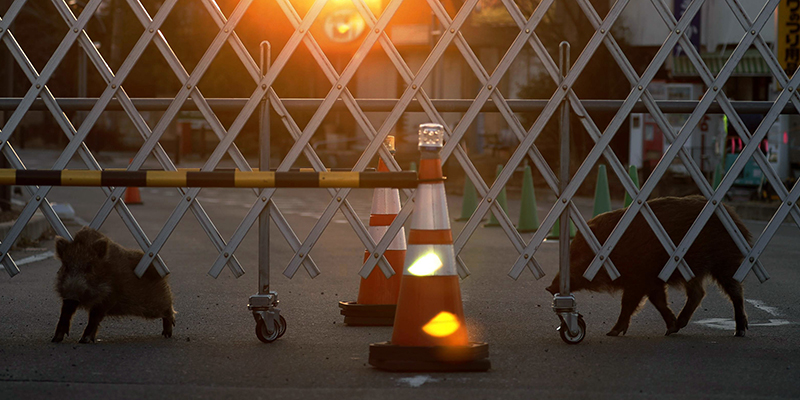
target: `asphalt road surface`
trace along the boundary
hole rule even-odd
[[[50,257],[21,266],[22,273],[12,279],[0,272],[0,398],[331,398],[397,399],[480,398],[585,398],[642,399],[665,398],[800,398],[800,291],[796,290],[800,281],[800,230],[785,223],[761,258],[772,279],[761,285],[751,274],[744,283],[751,328],[745,338],[733,338],[733,308],[715,287],[708,287],[708,295],[688,326],[673,336],[665,337],[663,320],[649,302],[634,318],[626,336],[606,337],[619,312],[619,298],[605,294],[577,293],[578,306],[588,325],[587,338],[579,345],[564,345],[555,329],[559,321],[550,308],[551,297],[545,290],[557,269],[557,245],[546,243],[536,256],[549,275],[537,282],[528,271],[517,282],[506,276],[517,254],[499,228],[479,228],[462,255],[472,273],[461,286],[471,340],[489,342],[492,369],[484,373],[388,373],[368,366],[368,344],[390,339],[391,327],[350,327],[343,325],[336,302],[356,299],[363,248],[342,215],[336,217],[311,253],[323,273],[313,280],[301,269],[292,281],[280,274],[292,253],[275,231],[272,241],[272,289],[278,291],[288,328],[284,337],[269,345],[257,341],[254,322],[246,306],[248,297],[256,291],[256,233],[254,229],[236,253],[248,273],[238,280],[226,269],[216,281],[206,274],[217,254],[190,212],[171,236],[161,254],[172,271],[170,278],[178,314],[173,339],[160,337],[161,322],[129,318],[108,318],[102,323],[97,344],[77,344],[88,317],[81,310],[75,316],[70,336],[61,344],[50,343],[61,306],[52,285],[59,262]],[[255,198],[248,190],[207,189],[201,192],[200,200],[223,237],[229,238]],[[330,197],[325,190],[280,190],[275,200],[301,239],[309,232]],[[146,188],[140,190],[145,204],[131,207],[143,229],[153,239],[179,200],[174,189]],[[53,188],[49,200],[71,203],[79,219],[68,226],[74,231],[95,215],[103,196],[99,189]],[[114,213],[101,230],[120,243],[134,247],[134,240]],[[350,198],[363,222],[368,219],[371,190],[355,190]],[[16,260],[52,250],[52,240],[42,242],[39,249],[13,252]],[[671,306],[676,312],[683,305],[683,293],[671,292]],[[747,221],[752,232],[761,232],[765,223]],[[460,199],[452,197],[451,215],[458,211]],[[456,233],[464,223],[452,223]]]

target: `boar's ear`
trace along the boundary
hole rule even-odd
[[[108,248],[108,240],[104,239],[96,240],[92,245],[92,249],[97,257],[101,259],[105,258]]]
[[[56,236],[55,241],[55,246],[56,250],[55,255],[57,259],[62,259],[62,257],[66,249],[69,244],[68,240],[60,236]]]

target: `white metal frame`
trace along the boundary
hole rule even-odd
[[[318,172],[327,168],[308,143],[339,99],[370,141],[352,170],[362,172],[377,153],[393,172],[401,169],[382,144],[410,104],[417,102],[431,121],[444,125],[447,141],[441,153],[443,162],[454,155],[482,198],[476,210],[454,242],[459,274],[464,277],[470,273],[460,255],[487,212],[492,212],[519,255],[508,274],[516,280],[527,267],[537,279],[545,275],[534,255],[559,216],[566,210],[597,255],[583,275],[591,280],[602,267],[614,280],[620,275],[608,256],[636,215],[641,213],[671,257],[659,276],[665,280],[677,269],[687,280],[695,276],[683,257],[712,214],[717,215],[745,258],[735,278],[742,281],[751,269],[761,282],[770,277],[758,260],[782,221],[789,215],[800,227],[800,211],[795,204],[800,196],[798,185],[787,191],[763,154],[754,150],[788,102],[800,112],[800,101],[795,92],[800,76],[786,76],[760,32],[780,0],[768,0],[760,14],[752,21],[736,0],[725,0],[746,33],[718,75],[713,75],[683,33],[705,1],[694,0],[678,21],[662,0],[650,0],[670,32],[646,70],[639,76],[610,32],[629,0],[618,0],[602,19],[588,0],[576,0],[596,31],[564,77],[534,31],[556,0],[543,0],[527,19],[512,0],[502,1],[520,32],[493,71],[486,71],[460,30],[479,0],[467,0],[452,19],[439,0],[426,0],[443,32],[416,74],[410,69],[384,30],[403,0],[392,0],[377,18],[363,0],[353,2],[370,29],[343,72],[338,73],[309,30],[327,1],[317,0],[302,19],[289,0],[275,0],[295,30],[264,74],[234,31],[253,0],[242,0],[227,18],[213,0],[201,0],[219,31],[191,74],[187,72],[159,30],[178,0],[166,0],[152,17],[138,0],[126,0],[144,30],[117,72],[110,69],[84,29],[102,0],[90,0],[77,19],[64,0],[50,0],[70,29],[42,70],[38,72],[8,29],[27,1],[15,0],[0,21],[0,37],[32,84],[0,132],[0,149],[15,169],[26,168],[8,141],[37,98],[41,98],[70,142],[51,169],[63,169],[77,152],[90,170],[102,168],[83,141],[109,103],[117,100],[145,141],[127,169],[137,171],[152,152],[165,171],[177,168],[158,142],[179,111],[192,102],[221,141],[201,169],[213,170],[227,152],[241,171],[252,169],[233,142],[247,121],[265,98],[296,141],[279,165],[278,171],[287,171],[303,153]],[[182,218],[190,209],[219,253],[208,274],[217,277],[226,265],[237,278],[245,272],[233,254],[265,209],[295,253],[283,273],[291,279],[302,266],[312,278],[321,271],[309,254],[339,209],[367,250],[377,256],[368,259],[358,273],[366,278],[376,266],[388,277],[394,272],[382,254],[413,211],[414,191],[406,190],[406,202],[380,242],[375,243],[347,198],[351,189],[327,189],[332,199],[307,237],[302,242],[271,199],[277,189],[254,190],[254,203],[228,242],[221,236],[196,197],[202,188],[178,188],[180,201],[152,242],[145,234],[122,199],[125,188],[102,188],[107,198],[89,225],[98,229],[115,209],[145,253],[135,271],[141,275],[151,263],[163,275],[170,272],[158,254]],[[711,106],[720,106],[747,145],[715,191],[683,146],[700,120]],[[782,202],[775,215],[751,247],[736,226],[726,208],[718,206],[749,158],[754,157]],[[749,46],[755,46],[783,89],[755,133],[747,130],[722,88]],[[676,246],[646,202],[674,158],[678,156],[708,202],[685,237]],[[638,190],[609,144],[632,110],[643,103],[671,144],[647,181]],[[599,242],[571,199],[602,156],[634,200],[604,244]],[[672,51],[680,43],[708,89],[678,133],[668,124],[666,116],[647,88]],[[526,243],[500,205],[494,200],[523,160],[529,158],[558,198],[530,241]],[[108,85],[77,129],[62,111],[60,104],[46,86],[50,77],[76,41]],[[257,86],[229,129],[225,129],[196,85],[226,42],[230,45]],[[598,128],[572,87],[601,45],[606,47],[631,85],[631,90],[606,129]],[[565,101],[596,144],[563,190],[559,189],[559,180],[535,145],[536,138]],[[492,185],[487,185],[459,143],[483,108],[491,100],[520,143]],[[288,111],[287,104],[271,88],[293,53],[304,44],[332,86],[307,125],[301,130]],[[150,42],[154,44],[182,85],[153,128],[149,127],[122,85]],[[526,45],[537,55],[557,88],[530,129],[523,127],[509,101],[496,87]],[[406,84],[406,89],[387,111],[389,115],[379,127],[373,126],[362,107],[369,100],[357,100],[347,87],[370,50],[378,43]],[[449,46],[455,46],[482,86],[458,123],[450,127],[423,86]],[[46,200],[51,187],[26,187],[32,197],[9,234],[0,243],[0,261],[12,276],[20,271],[7,253],[38,207],[58,234],[69,238],[69,234]]]

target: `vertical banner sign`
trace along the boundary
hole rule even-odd
[[[685,34],[690,40],[692,44],[699,53],[700,49],[700,38],[701,24],[700,11],[695,16],[686,30]],[[693,0],[674,0],[674,10],[673,10],[675,17],[679,20],[692,1]],[[685,52],[679,43],[673,50],[673,56],[682,56]]]
[[[800,0],[782,0],[778,8],[777,25],[778,32],[777,36],[778,48],[778,58],[781,65],[790,77],[796,70],[800,61]]]

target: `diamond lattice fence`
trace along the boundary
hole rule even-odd
[[[408,39],[388,29],[409,2],[387,0],[378,11],[372,1],[352,0],[352,15],[364,31],[345,53],[332,54],[320,34],[326,30],[324,16],[335,1],[320,0],[301,4],[288,0],[271,0],[275,13],[263,16],[264,5],[248,0],[233,3],[202,0],[180,4],[175,0],[143,2],[115,0],[119,13],[130,37],[129,46],[114,46],[101,52],[91,35],[97,31],[92,26],[118,12],[108,0],[82,2],[14,0],[0,19],[0,35],[9,54],[26,77],[23,97],[2,99],[11,105],[0,133],[1,150],[15,170],[26,166],[13,148],[12,135],[20,128],[24,117],[39,107],[46,110],[69,141],[51,169],[64,169],[76,153],[89,169],[103,169],[87,144],[87,137],[110,109],[121,109],[143,141],[127,169],[138,170],[152,154],[164,170],[176,170],[175,162],[160,144],[182,110],[197,110],[219,140],[201,170],[213,170],[228,156],[240,170],[252,170],[236,143],[265,99],[293,140],[277,169],[286,172],[304,158],[319,172],[327,167],[310,140],[320,135],[333,109],[345,111],[365,140],[352,170],[361,172],[379,155],[393,172],[401,167],[381,143],[401,125],[409,109],[421,111],[428,120],[444,125],[447,140],[441,154],[444,162],[453,157],[481,196],[477,209],[454,241],[456,255],[463,251],[486,213],[492,212],[519,256],[508,274],[516,280],[527,267],[537,279],[544,275],[535,253],[565,209],[597,255],[584,275],[591,279],[603,268],[612,278],[620,275],[608,256],[636,215],[643,216],[670,257],[660,276],[666,280],[676,269],[688,280],[694,273],[683,257],[711,216],[717,215],[745,258],[735,277],[742,281],[751,269],[762,282],[769,276],[757,259],[787,215],[800,225],[800,212],[795,205],[800,193],[797,184],[788,191],[758,146],[780,114],[789,107],[800,111],[800,100],[794,92],[800,78],[786,74],[761,33],[781,0],[769,0],[753,19],[736,0],[725,1],[744,34],[718,73],[712,73],[686,33],[705,2],[694,0],[679,18],[660,0],[652,0],[649,10],[660,18],[669,34],[642,70],[632,63],[620,42],[620,17],[632,1],[620,0],[603,9],[603,16],[590,0],[574,0],[580,23],[590,25],[593,33],[580,46],[576,60],[564,77],[550,52],[553,46],[542,41],[543,26],[551,22],[563,5],[554,0],[530,2],[467,0],[456,4],[434,0],[418,1],[424,12],[432,14],[437,30],[421,59],[411,65],[403,52]],[[337,212],[341,211],[369,253],[383,254],[412,211],[414,192],[407,190],[405,204],[380,243],[375,243],[348,199],[350,189],[327,189],[331,200],[307,237],[301,241],[272,199],[277,189],[253,190],[253,204],[231,237],[222,237],[197,198],[202,188],[177,188],[180,200],[156,237],[148,238],[123,200],[125,187],[104,188],[105,201],[89,225],[98,229],[112,212],[117,212],[145,254],[136,270],[140,275],[152,263],[161,275],[170,272],[158,255],[178,223],[191,210],[219,254],[209,273],[217,277],[226,265],[236,277],[245,272],[233,254],[265,208],[295,253],[283,274],[292,278],[301,266],[313,277],[321,272],[309,254]],[[749,159],[753,158],[782,202],[774,216],[751,246],[724,207],[718,207]],[[684,238],[675,244],[646,202],[675,159],[683,165],[707,203]],[[633,200],[605,244],[598,241],[572,199],[600,161],[606,163]],[[746,145],[715,190],[684,145],[710,109],[721,109]],[[526,241],[496,199],[522,161],[529,159],[557,198],[535,234]],[[642,187],[638,189],[610,145],[633,110],[645,108],[670,143]],[[749,131],[723,87],[751,48],[759,53],[781,90],[757,129]],[[674,129],[649,87],[679,44],[706,88],[680,129]],[[576,115],[592,146],[561,192],[558,178],[536,142],[563,103]],[[507,126],[515,144],[499,175],[489,186],[464,147],[465,136],[485,109],[497,114]],[[599,125],[575,88],[600,53],[608,55],[631,88],[624,99],[608,99],[614,106],[613,117]],[[69,101],[52,93],[53,80],[67,55],[85,54],[101,87],[80,118],[71,117],[61,108]],[[297,100],[279,96],[277,89],[301,53],[327,82],[324,96],[315,99],[312,113],[301,121],[292,106]],[[509,44],[495,64],[481,59],[463,32],[473,25],[477,11],[491,3],[503,15]],[[169,95],[154,122],[125,88],[129,78],[154,63],[166,66],[163,82],[179,82],[180,88]],[[52,52],[38,69],[14,34],[28,18],[49,11],[65,34],[54,44]],[[519,58],[533,58],[554,89],[546,101],[526,102],[508,98],[501,88]],[[71,236],[46,199],[51,186],[25,186],[31,197],[11,231],[0,244],[1,262],[12,276],[20,271],[8,253],[25,225],[39,208],[59,236]],[[403,88],[393,101],[356,98],[353,88],[365,61],[377,51],[391,68],[381,74],[398,76]],[[474,97],[445,102],[425,90],[448,56],[455,55],[466,67],[461,72],[477,83]],[[209,99],[199,89],[225,72],[214,63],[222,57],[234,61],[249,98]],[[276,57],[263,73],[252,54],[258,51],[251,30],[260,22],[282,27],[286,33],[280,43],[273,41]],[[193,53],[174,47],[169,42],[190,43],[184,36],[202,29],[201,49]],[[393,272],[385,257],[369,258],[359,273],[366,278],[376,266],[389,276]],[[520,117],[524,105],[536,104],[538,113],[530,124]],[[210,104],[227,104],[234,116],[223,116]],[[470,273],[460,256],[457,264],[462,277]],[[368,112],[385,112],[379,124]],[[191,28],[179,28],[186,15]],[[455,123],[452,114],[454,109],[460,113]]]

